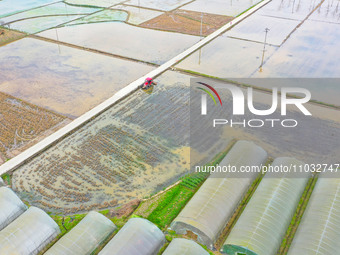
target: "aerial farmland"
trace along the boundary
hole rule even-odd
[[[340,0],[334,0],[126,0],[0,0],[0,255],[64,254],[169,255],[258,255],[339,254],[340,226],[340,86]]]

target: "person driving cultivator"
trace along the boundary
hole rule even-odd
[[[153,81],[153,79],[149,77],[148,76],[145,80],[143,86],[142,84],[142,89],[146,89],[153,85],[157,85],[157,83]]]

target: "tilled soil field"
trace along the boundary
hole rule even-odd
[[[48,130],[56,128],[67,119],[62,116],[36,106],[25,102],[0,92],[0,124],[1,128],[0,137],[0,164],[6,160],[14,156],[24,149],[29,143],[30,145],[46,134]]]
[[[141,24],[140,26],[142,27],[182,33],[194,35],[199,35],[206,36],[212,33],[225,24],[233,20],[233,17],[196,12],[192,11],[182,10],[176,10],[171,12],[168,12],[155,18]],[[202,35],[201,32],[201,19],[202,21]]]

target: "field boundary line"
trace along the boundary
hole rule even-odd
[[[157,77],[171,67],[179,62],[223,33],[268,3],[273,0],[263,0],[244,13],[201,40],[183,52],[171,59],[154,70],[134,81],[116,93],[111,97],[79,117],[49,136],[0,166],[0,176],[7,173],[11,172],[32,159],[64,138],[110,108],[115,104],[130,95],[137,90],[147,77]]]

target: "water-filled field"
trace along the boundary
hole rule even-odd
[[[200,73],[223,78],[230,77],[248,77],[261,66],[262,58],[263,56],[265,61],[271,55],[274,53],[277,47],[267,45],[264,57],[263,54],[263,44],[255,42],[253,42],[220,36],[182,61],[176,67],[187,70],[191,70]]]
[[[181,9],[199,12],[204,12],[208,13],[215,14],[230,16],[236,16],[248,9],[254,5],[260,2],[260,0],[232,0],[228,1],[220,0],[212,0],[208,1],[202,0],[197,0],[182,7],[181,8]]]
[[[0,91],[7,93],[37,105],[44,107],[71,117],[79,116],[113,95],[117,91],[138,78],[152,70],[150,66],[93,53],[39,40],[26,38],[19,41],[0,47],[0,52],[1,56],[0,63],[1,74],[0,79]]]
[[[65,2],[74,5],[83,6],[100,7],[108,7],[119,4],[124,2],[124,0],[95,0],[97,1],[89,0],[65,0]]]
[[[254,74],[254,77],[312,77],[316,78],[325,77],[339,77],[340,69],[340,53],[338,49],[340,48],[340,43],[338,39],[340,35],[340,24],[307,20],[302,25],[277,51],[265,64],[263,67],[263,72]],[[339,105],[338,95],[340,91],[339,86],[333,86],[333,93],[325,87],[320,87],[315,91],[316,99],[322,100],[328,98],[326,102]]]
[[[166,11],[170,11],[183,5],[189,2],[191,2],[191,0],[170,0],[166,1],[160,0],[131,0],[124,2],[124,4],[137,6],[139,7],[143,7],[160,10]]]
[[[162,77],[151,95],[140,91],[113,107],[59,143],[17,170],[13,176],[13,187],[24,199],[49,211],[62,211],[69,213],[96,208],[112,207],[123,203],[135,198],[140,198],[160,189],[180,175],[188,171],[189,161],[188,136],[188,102],[189,98],[187,85],[189,81],[188,76],[169,73]]]
[[[58,38],[55,30],[46,31],[39,34],[41,36],[89,48],[95,49],[122,56],[159,64],[163,63],[182,52],[194,44],[199,41],[199,37],[187,35],[141,28],[120,22],[110,22],[106,23],[102,23],[81,25],[58,28]]]
[[[152,19],[162,14],[164,12],[159,11],[151,10],[138,7],[131,6],[125,5],[117,5],[111,8],[116,9],[123,10],[129,12],[129,17],[127,21],[127,22],[135,25],[139,25],[142,23]]]

